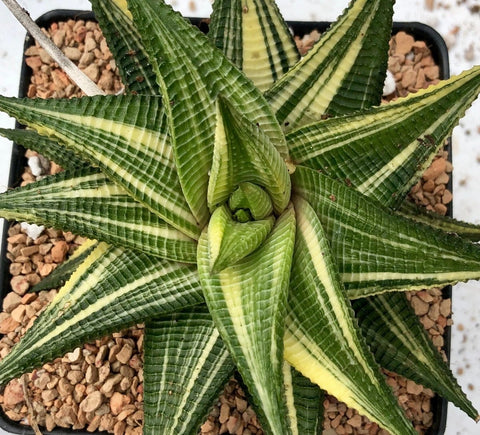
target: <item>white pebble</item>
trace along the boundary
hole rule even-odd
[[[29,224],[25,222],[21,222],[21,227],[31,239],[36,240],[41,234],[44,230],[45,228],[43,225]]]
[[[383,92],[383,96],[387,96],[392,94],[395,90],[396,89],[396,85],[394,77],[392,73],[388,70],[387,71],[387,72],[384,84]]]
[[[28,165],[31,169],[32,173],[35,177],[42,175],[43,171],[43,168],[41,164],[40,160],[38,156],[33,156],[28,159]]]

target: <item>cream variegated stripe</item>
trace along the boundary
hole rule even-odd
[[[175,170],[175,164],[172,149],[165,132],[148,130],[146,127],[138,127],[130,123],[122,122],[116,120],[91,116],[84,116],[80,114],[71,114],[55,110],[51,110],[38,108],[30,108],[43,118],[50,118],[66,122],[72,126],[80,127],[83,134],[91,130],[92,135],[99,137],[103,135],[115,137],[124,147],[141,150],[147,156],[156,159],[161,165]],[[55,128],[47,129],[49,135],[55,136]],[[36,124],[37,130],[42,128],[42,123]],[[67,139],[69,135],[64,133],[64,138]]]
[[[356,408],[393,433],[403,433],[408,423],[380,372],[358,327],[354,314],[336,270],[327,239],[318,217],[310,205],[302,198],[295,196],[293,200],[297,218],[297,227],[288,312],[286,323],[285,346],[285,359],[304,375],[324,389],[330,392],[334,391],[337,398]],[[412,433],[412,428],[404,433]]]
[[[391,415],[387,419],[382,415],[375,403],[375,393],[372,392],[370,397],[360,396],[360,392],[352,384],[351,380],[341,372],[337,371],[333,375],[328,364],[328,359],[324,359],[321,350],[318,345],[307,338],[300,329],[300,325],[293,319],[289,316],[286,320],[286,326],[284,342],[285,350],[285,359],[293,366],[301,369],[302,373],[312,381],[328,392],[333,390],[337,398],[355,409],[361,414],[376,422],[391,433],[400,435],[407,434],[415,434],[413,427],[409,428],[409,423],[403,423],[403,429],[397,429],[388,422],[394,414],[393,410],[396,408],[395,402],[390,409]],[[397,411],[397,419],[398,413],[403,411]]]
[[[87,239],[75,250],[73,254],[69,256],[67,260],[60,264],[46,277],[45,277],[38,283],[31,288],[31,292],[38,292],[42,290],[49,290],[53,288],[61,288],[70,277],[72,274],[81,264],[86,258],[97,246],[99,242],[96,240]]]
[[[454,233],[463,238],[476,242],[480,241],[480,225],[477,225],[451,218],[451,217],[439,215],[435,213],[429,213],[421,207],[409,202],[404,201],[395,212],[399,215],[412,220],[449,233]]]
[[[323,421],[323,410],[324,392],[316,385],[296,370],[285,361],[283,367],[285,391],[288,413],[289,424],[292,435],[317,435],[321,429]]]
[[[118,9],[122,11],[122,13],[131,20],[133,20],[133,18],[129,10],[128,9],[128,4],[127,0],[111,0],[111,4],[112,3],[118,7]]]
[[[282,369],[282,351],[283,321],[286,301],[288,281],[293,250],[295,218],[293,210],[290,206],[277,220],[275,225],[265,242],[253,253],[231,266],[218,273],[210,273],[210,252],[208,232],[204,232],[199,240],[198,261],[198,269],[207,305],[216,325],[250,392],[261,405],[266,427],[273,433],[283,433],[285,425],[286,412],[283,394]]]
[[[478,271],[441,272],[437,273],[415,273],[389,272],[341,273],[341,277],[347,289],[348,297],[351,299],[368,296],[378,293],[383,293],[389,291],[421,290],[427,288],[443,287],[447,285],[452,285],[461,282],[480,279],[480,266]],[[420,284],[411,284],[417,280],[421,280]]]
[[[473,279],[480,276],[480,251],[479,247],[454,235],[444,233],[426,226],[421,226],[381,208],[378,204],[345,185],[311,169],[298,166],[292,177],[293,190],[308,201],[312,205],[326,232],[343,281],[350,297],[356,297],[370,295],[390,290],[426,287],[451,283],[458,280]]]
[[[391,10],[392,1],[375,1],[359,0],[351,4],[349,9],[341,16],[333,28],[329,30],[301,61],[296,65],[267,92],[266,96],[273,108],[279,121],[287,130],[314,120],[319,120],[322,115],[329,111],[333,101],[338,97],[341,88],[344,99],[336,104],[334,114],[338,109],[341,113],[357,110],[378,102],[378,98],[373,90],[379,78],[372,74],[371,70],[367,73],[361,66],[366,62],[379,63],[378,69],[384,68],[384,59],[377,51],[386,41],[382,41],[375,29],[390,25],[391,19],[386,11]],[[363,85],[351,86],[352,75],[354,68],[358,82]],[[375,46],[367,44],[375,38]],[[351,95],[345,95],[349,90]]]
[[[359,238],[363,239],[365,244],[369,241],[383,246],[382,250],[386,249],[388,251],[388,247],[400,250],[404,252],[410,263],[416,263],[421,264],[423,260],[420,258],[416,259],[416,255],[420,249],[433,252],[437,250],[438,246],[434,240],[427,240],[420,244],[416,235],[404,234],[398,234],[397,240],[390,238],[386,238],[385,235],[376,234],[371,231],[360,229],[358,224],[364,222],[356,212],[350,213],[345,209],[345,215],[349,218],[345,221],[336,220],[334,224],[341,228],[347,233],[356,234]],[[461,261],[461,257],[457,256],[454,251],[442,253],[442,258],[457,261]],[[365,262],[352,255],[348,255],[346,252],[345,256],[353,263],[357,262],[360,264]],[[379,251],[378,256],[388,258],[388,253],[387,253],[382,255]],[[356,222],[358,225],[352,225],[351,222]]]
[[[135,93],[145,95],[159,95],[159,88],[156,82],[156,76],[149,62],[141,36],[137,29],[133,26],[132,17],[128,10],[126,2],[118,2],[114,0],[92,0],[91,2],[95,17],[99,22],[102,32],[106,39],[109,48],[112,53],[124,84],[126,93]]]
[[[20,344],[0,364],[0,383],[56,357],[73,348],[80,343],[152,317],[176,311],[202,302],[201,292],[195,267],[153,258],[140,253],[111,247],[104,243],[100,243],[73,274],[52,302],[37,320],[34,326],[30,328]],[[101,325],[97,322],[100,316],[102,320]]]
[[[213,157],[208,188],[208,202],[210,209],[214,210],[217,205],[225,202],[239,184],[250,182],[262,187],[268,193],[276,213],[280,215],[289,203],[291,187],[288,171],[284,161],[269,139],[257,125],[241,115],[232,104],[222,97],[217,100],[217,122]]]
[[[290,315],[286,319],[286,326],[284,338],[284,352],[285,360],[313,382],[327,391],[335,391],[336,396],[346,403],[350,404],[362,414],[366,414],[363,404],[357,403],[357,398],[355,390],[355,386],[351,384],[351,380],[340,371],[336,371],[332,366],[328,358],[322,353],[317,344],[310,340],[306,334],[300,330],[300,325]]]
[[[208,91],[203,78],[198,70],[194,57],[178,43],[176,33],[169,30],[170,9],[163,9],[161,3],[155,2],[141,3],[136,0],[131,0],[129,4],[135,23],[148,37],[143,38],[150,61],[155,72],[163,100],[170,102],[165,107],[172,146],[174,152],[177,171],[183,194],[200,227],[204,227],[208,223],[209,214],[206,199],[213,147],[215,120],[214,98]],[[193,86],[196,92],[190,92]]]
[[[241,69],[242,61],[242,44],[241,35],[242,17],[243,9],[241,0],[216,0],[212,6],[212,12],[210,16],[210,21],[208,35],[214,45],[234,64]]]
[[[287,139],[293,160],[298,164],[302,164],[318,170],[322,170],[333,178],[344,179],[359,191],[385,204],[392,206],[397,205],[411,186],[430,163],[446,137],[480,90],[480,68],[474,68],[459,76],[393,102],[364,112],[361,116],[354,115],[329,119],[300,128],[288,134]]]
[[[382,319],[384,324],[388,324],[390,329],[393,331],[398,340],[402,343],[405,348],[409,349],[418,361],[430,367],[432,373],[435,373],[436,369],[431,363],[424,350],[418,347],[418,338],[414,335],[410,329],[405,327],[405,323],[402,316],[395,306],[391,304],[385,299],[384,295],[377,295],[372,306],[375,307],[375,312],[379,319]]]
[[[185,391],[189,392],[193,391],[195,385],[198,380],[198,376],[210,355],[213,348],[216,343],[220,338],[218,331],[219,330],[213,329],[211,335],[204,334],[208,341],[202,344],[202,352],[193,370],[184,371],[183,375],[187,382]],[[178,426],[180,418],[183,416],[186,405],[191,403],[188,396],[184,395],[178,407],[173,419],[173,429]],[[179,433],[186,433],[185,421],[178,432],[171,432],[172,435],[175,435]],[[229,357],[226,348],[222,358],[224,361]],[[205,389],[211,387],[206,385],[201,392],[205,393]],[[215,376],[214,372],[211,376]]]
[[[433,344],[430,337],[403,292],[394,292],[389,294],[355,300],[352,304],[359,324],[378,363],[384,368],[431,389],[463,410],[473,419],[477,419],[478,413],[460,388],[446,362]]]
[[[292,157],[297,164],[304,164],[309,161],[328,153],[342,148],[350,144],[352,139],[359,140],[369,138],[373,132],[377,132],[388,129],[392,122],[402,123],[418,110],[424,107],[423,104],[413,107],[409,106],[409,111],[405,110],[405,107],[392,102],[387,106],[382,106],[377,109],[372,109],[371,113],[367,112],[360,118],[355,115],[341,117],[337,119],[328,119],[321,122],[305,126],[291,132],[286,136],[292,153]],[[321,147],[312,145],[321,143]]]
[[[156,256],[191,263],[196,263],[196,245],[195,241],[163,221],[140,203],[134,200],[119,186],[111,182],[98,170],[84,168],[80,170],[70,170],[47,178],[39,182],[10,191],[0,198],[0,209],[7,218],[35,222],[54,227],[59,227],[78,234],[146,252]]]
[[[299,430],[297,416],[297,410],[295,405],[294,390],[292,375],[292,368],[288,362],[284,361],[283,364],[283,379],[285,390],[286,405],[288,413],[288,417],[290,424],[291,431],[291,435],[300,435]]]
[[[195,432],[210,408],[218,390],[222,387],[234,368],[233,363],[207,310],[202,305],[193,309],[169,316],[156,319],[147,323],[146,328],[144,374],[145,372],[145,389],[144,393],[145,411],[144,434],[189,434]],[[178,335],[182,335],[182,340],[178,340]]]
[[[0,129],[0,134],[5,137],[22,146],[26,149],[31,149],[48,158],[56,163],[65,169],[82,168],[88,166],[87,161],[81,158],[71,150],[59,144],[55,141],[43,136],[32,130],[26,129]]]
[[[173,12],[170,7],[159,1],[154,1],[150,9],[143,11],[148,17],[137,22],[139,29],[150,36],[144,40],[152,39],[157,43],[162,38],[175,41],[175,46],[187,56],[195,66],[205,85],[212,100],[221,95],[235,106],[236,110],[252,122],[259,124],[284,159],[288,158],[288,151],[283,133],[270,107],[262,94],[244,74],[240,71],[218,50],[212,45],[210,40],[197,29],[192,26],[179,15]],[[167,35],[157,35],[153,33],[151,28],[152,17],[162,22],[167,31]],[[133,0],[129,6],[132,11],[134,4],[145,9],[141,0]],[[158,47],[152,47],[152,50],[158,51]],[[156,62],[155,58],[150,58],[151,62]]]
[[[363,43],[363,35],[370,25],[370,21],[365,21],[365,23],[345,53],[343,60],[336,65],[332,64],[328,65],[317,78],[314,86],[309,89],[308,98],[302,99],[296,107],[295,112],[287,118],[292,125],[298,125],[306,121],[300,121],[304,118],[309,119],[318,119],[319,116],[314,114],[321,114],[325,113],[332,99],[336,96],[341,85],[344,74],[350,70]],[[329,51],[326,47],[330,46],[332,47],[338,43],[338,40],[330,40],[324,49]],[[356,7],[361,7],[361,1],[356,1]]]
[[[169,161],[171,154],[165,134],[160,132],[165,130],[163,111],[160,98],[156,96],[129,96],[125,95],[85,98],[73,100],[44,100],[32,102],[28,99],[18,99],[0,98],[0,108],[17,117],[43,135],[51,136],[81,154],[93,164],[98,165],[107,176],[124,187],[128,193],[170,224],[191,237],[197,238],[200,230],[197,222],[191,212],[183,196],[176,171]],[[97,121],[105,127],[111,123],[120,131],[112,132],[96,128],[86,128],[91,121],[85,121],[81,129],[76,121],[68,119],[68,115],[85,119],[100,117],[106,121]],[[155,134],[157,138],[157,151],[163,157],[155,158],[154,148]],[[129,116],[129,124],[124,124],[124,118]],[[135,134],[128,133],[131,126]],[[145,144],[134,143],[137,139]],[[147,130],[144,135],[142,129]],[[134,111],[136,116],[131,116]]]
[[[308,255],[311,260],[311,265],[314,269],[321,288],[325,295],[320,295],[320,291],[318,287],[314,288],[318,293],[318,301],[324,299],[328,300],[329,308],[325,308],[323,315],[328,316],[332,325],[336,324],[338,331],[342,332],[343,338],[353,353],[357,363],[361,366],[370,379],[373,385],[378,383],[376,374],[365,358],[364,354],[358,346],[358,336],[353,324],[351,317],[351,307],[346,303],[338,282],[336,282],[337,276],[331,269],[332,264],[321,260],[328,255],[325,251],[326,241],[320,239],[324,232],[318,229],[319,222],[314,212],[307,202],[297,197],[294,201],[297,219],[297,234],[296,232],[297,243],[303,247],[297,251],[297,255]]]
[[[368,395],[358,389],[347,374],[349,370],[332,370],[331,361],[324,354],[320,346],[309,338],[304,332],[296,319],[289,316],[286,319],[286,327],[284,340],[285,360],[300,371],[313,382],[328,392],[334,392],[337,398],[378,424],[393,434],[415,434],[413,427],[409,427],[409,422],[401,422],[403,429],[399,429],[393,426],[391,422],[395,415],[397,419],[405,418],[402,412],[394,401],[387,410],[383,401],[383,408],[376,403],[378,399],[373,391]],[[387,415],[381,413],[389,413]]]
[[[243,9],[241,13],[242,27],[242,60],[241,69],[254,83],[259,90],[265,91],[285,73],[299,58],[298,52],[288,28],[285,24],[275,3],[267,0],[242,0]]]
[[[357,187],[358,191],[368,196],[372,196],[371,193],[376,191],[383,183],[403,166],[413,155],[416,149],[420,146],[426,146],[419,143],[418,139],[410,144],[389,162]],[[433,137],[433,135],[438,128],[443,126],[447,121],[450,113],[462,113],[462,109],[465,105],[464,100],[459,100],[457,104],[452,107],[447,111],[443,111],[445,116],[438,117],[436,121],[427,129],[423,135],[425,137]],[[434,149],[432,146],[431,156],[423,162],[421,166],[417,168],[417,173],[423,173],[435,156],[435,151],[444,144],[441,139]]]

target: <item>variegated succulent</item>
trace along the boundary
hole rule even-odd
[[[407,302],[404,291],[439,286],[480,277],[480,247],[470,242],[480,231],[447,218],[414,215],[403,203],[409,188],[415,184],[480,89],[480,67],[389,104],[380,105],[391,27],[393,0],[355,0],[301,60],[287,26],[272,0],[215,0],[207,37],[160,0],[91,0],[127,87],[124,95],[58,100],[0,99],[0,108],[31,128],[1,133],[46,155],[65,167],[65,172],[1,195],[0,214],[7,218],[41,223],[75,232],[90,238],[65,265],[56,270],[50,282],[70,276],[52,303],[0,365],[1,384],[64,353],[82,343],[145,320],[145,434],[194,434],[226,380],[237,368],[268,434],[316,434],[321,423],[322,390],[328,391],[393,434],[416,434],[380,371],[381,366],[419,382],[452,401],[474,419],[478,415],[427,336]]]

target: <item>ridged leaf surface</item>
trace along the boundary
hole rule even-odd
[[[266,0],[216,0],[213,5],[213,11],[211,18],[209,36],[218,48],[250,78],[258,89],[265,91],[294,65],[299,60],[299,55],[291,34],[279,11],[277,6],[274,2]]]
[[[391,28],[393,8],[393,0],[358,0],[351,2],[350,6],[305,57],[267,91],[266,97],[272,106],[281,125],[288,129],[320,119],[324,115],[343,115],[379,104],[386,70],[388,45]]]
[[[266,219],[254,221],[240,222],[235,221],[230,212],[226,206],[221,206],[215,210],[211,217],[209,224],[208,236],[210,249],[209,252],[210,270],[215,273],[220,271],[227,266],[232,266],[240,260],[255,251],[265,240],[273,227],[275,219],[272,215]]]
[[[460,388],[447,365],[435,347],[406,298],[405,294],[396,292],[386,295],[379,295],[369,298],[362,298],[351,302],[363,333],[377,361],[382,367],[406,377],[433,390],[463,410],[473,419],[479,418],[478,413]]]
[[[454,219],[447,216],[443,216],[433,212],[428,212],[422,207],[407,201],[404,201],[396,211],[396,213],[419,223],[433,227],[448,233],[456,234],[461,237],[476,242],[480,241],[480,225],[470,223]]]
[[[145,421],[142,434],[163,435],[193,434],[197,432],[226,382],[233,372],[235,367],[207,309],[202,305],[186,312],[181,312],[147,322],[145,331],[144,398]]]
[[[318,386],[314,384],[291,366],[284,360],[283,370],[288,417],[293,435],[319,435],[323,430],[323,407],[324,393]]]
[[[160,95],[160,90],[156,81],[156,75],[149,61],[140,33],[133,25],[131,14],[125,9],[126,5],[124,1],[112,0],[91,0],[92,8],[99,23],[103,34],[107,40],[108,46],[114,57],[127,92],[149,95]]]
[[[292,159],[295,163],[310,167],[340,180],[345,180],[360,192],[388,206],[397,206],[427,168],[461,117],[480,92],[480,67],[476,67],[458,76],[385,105],[354,115],[329,119],[303,127],[288,134],[287,139]]]
[[[225,202],[239,184],[249,182],[260,186],[268,193],[276,213],[281,214],[288,204],[290,197],[291,183],[285,163],[268,138],[260,128],[245,118],[224,98],[220,97],[217,102],[218,107],[214,151],[208,188],[208,205],[213,210],[216,206]]]
[[[0,108],[36,130],[42,135],[51,137],[85,157],[92,165],[97,166],[110,178],[119,184],[137,200],[144,204],[163,219],[191,237],[198,238],[200,229],[183,196],[174,162],[173,153],[167,137],[167,127],[164,122],[163,110],[160,97],[152,96],[100,96],[67,100],[55,99],[43,100],[19,99],[0,97]]]
[[[270,235],[260,248],[236,264],[226,268],[216,274],[210,272],[210,248],[207,230],[203,233],[199,241],[198,260],[198,268],[204,294],[209,310],[220,333],[235,362],[244,382],[258,407],[265,428],[273,433],[285,433],[286,423],[285,398],[283,392],[282,367],[283,359],[283,327],[295,229],[295,219],[293,210],[290,206],[277,221]]]
[[[64,168],[65,169],[83,168],[89,165],[86,161],[69,149],[59,144],[55,141],[41,135],[32,130],[20,129],[0,129],[0,134],[27,149],[31,149],[48,158]]]
[[[292,177],[293,190],[308,201],[315,210],[330,241],[342,280],[351,299],[392,290],[410,290],[442,286],[460,281],[480,278],[480,248],[475,245],[456,236],[444,233],[426,226],[422,226],[394,214],[358,192],[316,171],[298,166]]]
[[[29,290],[31,292],[38,292],[42,290],[48,290],[61,287],[65,284],[72,274],[85,260],[92,251],[97,247],[99,242],[95,240],[87,240],[75,250],[73,254],[68,257],[64,262],[59,264],[52,272]]]
[[[334,261],[321,223],[312,207],[304,199],[293,197],[297,220],[297,228],[288,302],[289,308],[286,319],[285,342],[285,359],[301,373],[319,386],[368,417],[393,434],[417,434],[412,425],[406,418],[390,388],[388,387],[363,338],[354,319],[354,314],[337,273]]]
[[[76,346],[107,334],[160,315],[175,312],[186,307],[202,303],[202,299],[198,275],[194,266],[153,258],[148,255],[109,246],[101,242],[74,273],[47,308],[38,318],[22,339],[0,363],[0,385],[71,350]]]
[[[137,24],[143,36],[145,45],[148,49],[151,63],[159,62],[158,68],[162,67],[160,60],[163,51],[162,44],[169,41],[175,44],[177,50],[184,52],[191,60],[206,86],[210,96],[213,100],[220,94],[230,102],[247,119],[260,125],[284,159],[288,157],[288,152],[283,134],[269,105],[260,92],[249,79],[224,56],[199,29],[190,25],[182,16],[175,12],[161,1],[156,0],[146,3],[140,0],[130,0],[129,5],[133,12],[134,6],[139,15]],[[166,34],[152,34],[153,27],[156,31],[166,30]],[[162,25],[156,25],[160,20]],[[141,19],[140,14],[145,18]]]
[[[143,205],[126,194],[125,190],[109,180],[98,169],[86,168],[81,170],[66,171],[20,188],[9,191],[0,197],[0,211],[5,218],[40,223],[70,231],[85,236],[145,252],[155,256],[190,263],[196,263],[196,242],[162,220]]]
[[[170,139],[175,158],[178,175],[185,198],[201,228],[208,222],[209,213],[205,198],[208,181],[208,172],[211,166],[212,148],[215,124],[214,100],[207,90],[205,83],[195,64],[195,59],[178,43],[175,33],[170,31],[168,16],[175,14],[168,8],[163,8],[164,4],[157,1],[138,3],[133,0],[128,3],[136,25],[141,30],[144,43],[164,101],[168,102],[165,106]],[[196,92],[190,92],[193,87]]]

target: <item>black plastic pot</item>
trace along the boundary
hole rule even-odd
[[[424,40],[431,51],[435,61],[440,69],[440,76],[443,80],[449,77],[449,70],[448,51],[445,43],[441,36],[432,28],[420,23],[412,23],[396,22],[393,26],[393,34],[402,30],[414,36],[416,40]],[[36,20],[39,26],[47,28],[53,23],[71,19],[94,20],[94,14],[89,11],[65,10],[54,10],[43,15]],[[447,401],[436,395],[432,400],[432,410],[434,414],[434,423],[426,435],[442,435],[445,431],[447,411]],[[9,180],[9,187],[15,187],[19,185],[22,173],[26,164],[23,147],[14,144],[13,148]],[[328,27],[331,22],[304,22],[297,21],[289,23],[295,35],[303,36],[315,29],[323,33]],[[10,420],[0,407],[0,428],[10,433],[30,435],[35,434],[31,428]],[[11,277],[9,273],[9,262],[5,257],[0,259],[0,280],[2,286],[0,290],[0,303],[11,289],[9,284]],[[19,93],[19,97],[26,97],[31,75],[31,71],[23,61],[22,66]],[[80,430],[57,428],[50,432],[42,430],[43,434],[61,435],[65,434],[87,435],[91,433]],[[448,357],[450,352],[451,330],[447,326],[444,336],[445,345],[444,349]],[[193,23],[197,25],[203,30],[208,30],[207,21],[199,19],[192,19]],[[25,49],[34,44],[33,38],[28,35],[25,41]],[[444,297],[451,297],[451,287],[446,287],[444,291]],[[4,252],[6,252],[7,228],[3,235]],[[447,188],[452,189],[451,178]],[[448,149],[451,158],[451,147],[449,142]],[[106,434],[106,432],[95,432],[101,434]],[[449,212],[451,217],[451,206]]]

